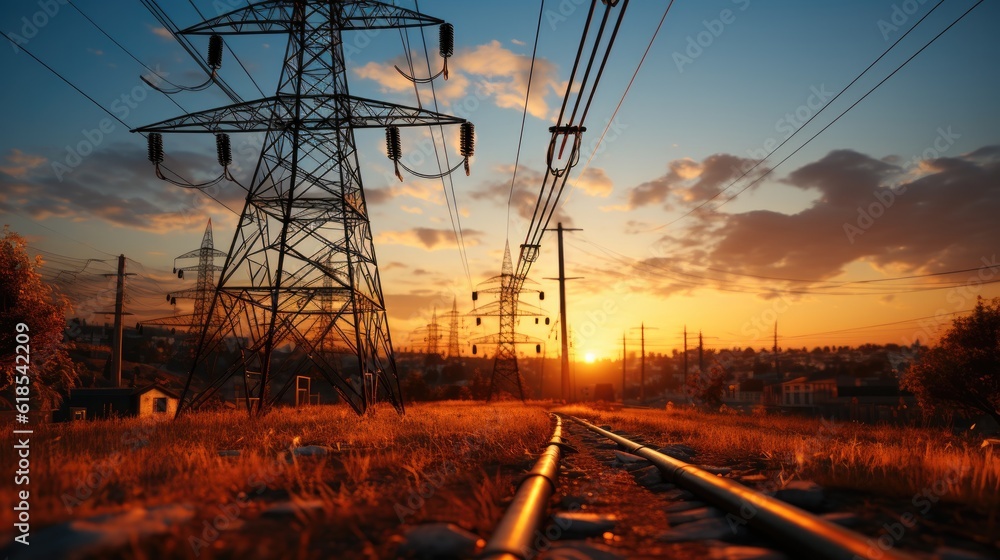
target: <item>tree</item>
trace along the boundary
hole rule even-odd
[[[698,371],[688,376],[688,394],[695,402],[707,405],[711,407],[716,407],[722,403],[722,398],[725,391],[727,372],[721,367],[713,365],[707,372]]]
[[[70,360],[64,340],[65,315],[70,306],[66,298],[54,292],[51,287],[44,283],[38,270],[42,265],[41,257],[31,259],[26,252],[26,240],[5,226],[0,241],[0,391],[8,392],[15,384],[15,374],[20,376],[27,370],[30,381],[30,409],[35,411],[56,409],[62,401],[61,393],[77,385],[80,367]],[[23,360],[18,363],[16,349],[19,323],[27,326],[29,367],[18,370],[17,366],[24,366]]]
[[[955,319],[952,326],[940,341],[939,345],[928,350],[911,366],[901,384],[902,387],[913,392],[924,409],[932,413],[937,408],[987,414],[1000,423],[1000,297],[986,303],[980,296],[972,315]]]

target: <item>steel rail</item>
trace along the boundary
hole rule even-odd
[[[716,476],[702,469],[664,454],[575,417],[569,416],[573,421],[614,442],[625,451],[648,460],[660,470],[664,479],[727,511],[727,519],[731,525],[746,525],[770,537],[777,543],[813,558],[836,560],[852,560],[874,558],[882,560],[914,560],[913,556],[891,549],[886,550],[880,547],[875,540],[835,524],[787,503],[763,494],[731,480]]]
[[[566,444],[562,436],[562,424],[560,416],[555,416],[556,424],[553,434],[546,449],[531,470],[520,483],[513,500],[488,541],[478,558],[494,560],[526,560],[534,557],[538,553],[532,549],[532,539],[544,520],[549,500],[556,490],[560,459],[563,451],[574,452],[573,448]]]

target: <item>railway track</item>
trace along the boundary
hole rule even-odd
[[[894,560],[925,558],[986,558],[978,555],[934,555],[903,550],[902,543],[861,534],[841,525],[850,523],[852,514],[816,514],[752,489],[722,475],[727,469],[697,466],[687,461],[696,451],[680,444],[660,449],[657,443],[627,437],[608,426],[599,427],[579,418],[555,415],[556,425],[552,439],[534,468],[524,477],[511,504],[478,558],[512,560],[543,558],[603,559],[624,558],[673,558],[766,559],[797,558],[843,560],[865,559]]]

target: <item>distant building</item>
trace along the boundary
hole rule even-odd
[[[827,379],[811,380],[806,377],[801,377],[781,383],[782,406],[791,407],[813,407],[827,404],[837,398],[837,383],[835,379]]]
[[[176,412],[179,399],[178,395],[158,385],[154,384],[139,388],[91,388],[71,389],[64,405],[66,420],[80,420],[119,417],[146,417],[155,416],[170,417]]]

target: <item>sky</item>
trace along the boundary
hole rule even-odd
[[[566,276],[569,319],[575,356],[609,360],[620,356],[622,338],[635,347],[644,324],[647,350],[665,352],[680,347],[684,327],[716,347],[770,347],[776,321],[781,347],[931,342],[979,297],[998,297],[1000,221],[1000,110],[997,106],[1000,4],[985,1],[936,40],[927,44],[975,4],[975,0],[800,2],[788,0],[678,0],[653,38],[667,2],[631,1],[586,122],[581,153],[553,222],[582,230],[565,233]],[[140,2],[39,0],[5,2],[0,7],[0,29],[13,39],[0,49],[8,86],[2,90],[5,126],[0,134],[0,213],[3,223],[24,236],[84,316],[112,305],[106,277],[118,253],[129,257],[129,308],[139,320],[173,314],[163,294],[192,287],[193,279],[173,276],[174,257],[197,248],[210,218],[217,249],[231,245],[244,191],[223,183],[214,198],[158,180],[146,157],[145,140],[127,129],[229,103],[217,87],[169,96],[147,87],[138,77],[153,70],[175,83],[195,85],[207,79],[188,54]],[[470,177],[459,171],[449,180],[395,179],[380,130],[357,131],[356,141],[393,340],[398,348],[420,343],[411,333],[456,303],[464,318],[463,340],[496,331],[495,319],[476,327],[471,292],[500,270],[504,246],[523,244],[545,166],[545,154],[590,5],[583,0],[472,2],[398,0],[455,25],[455,48],[448,79],[434,82],[439,110],[475,122],[477,141]],[[428,85],[417,91],[392,68],[405,65],[406,43],[425,76],[424,39],[435,71],[440,65],[436,28],[349,34],[344,44],[351,94],[409,105],[434,103]],[[284,53],[284,35],[229,36],[220,75],[246,99],[274,93]],[[558,308],[556,235],[549,233],[529,274],[548,297],[524,293],[524,302],[542,306],[550,325],[523,318],[518,329],[556,348]],[[165,134],[166,163],[186,176],[207,179],[219,173],[211,137]],[[160,3],[182,29],[221,12],[246,4],[237,0]],[[428,131],[403,130],[403,160],[424,174],[437,171]],[[248,183],[256,160],[259,137],[234,138],[234,177]],[[459,161],[457,129],[433,138],[454,164]],[[31,57],[28,51],[129,126],[123,125]],[[524,101],[540,10],[542,16],[527,108]],[[852,81],[920,20],[920,24],[852,85]],[[624,99],[627,85],[651,40],[649,51]],[[526,122],[517,158],[522,115]]]

